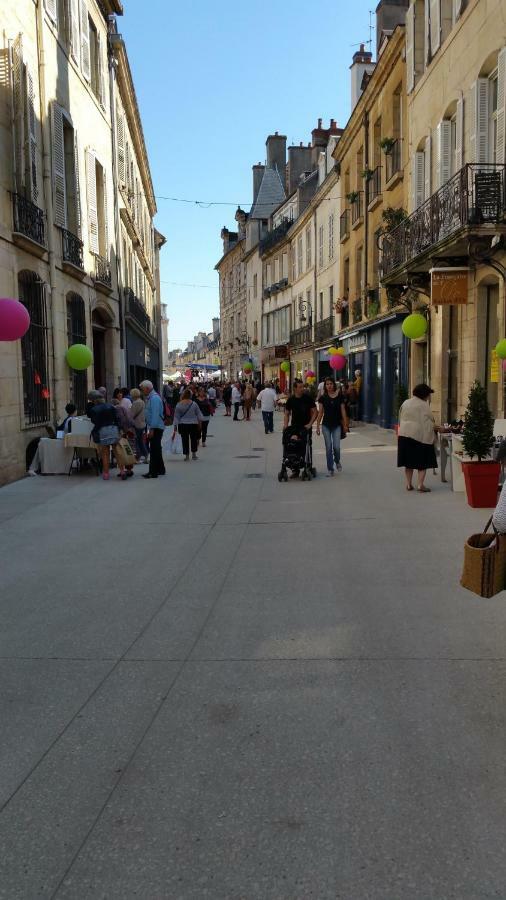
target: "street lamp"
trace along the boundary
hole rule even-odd
[[[308,321],[309,327],[311,327],[312,321],[312,306],[310,301],[301,299],[298,306],[300,322],[304,324]]]

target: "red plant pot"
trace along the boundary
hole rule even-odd
[[[462,465],[466,488],[468,504],[474,508],[491,508],[496,506],[497,500],[500,471],[500,464],[496,462],[491,461],[489,462],[463,462]]]

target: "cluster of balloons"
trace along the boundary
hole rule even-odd
[[[0,341],[10,342],[15,341],[23,337],[30,327],[30,317],[28,311],[24,305],[17,300],[3,297],[0,301]]]
[[[311,385],[315,383],[316,381],[316,376],[314,375],[309,375],[311,376],[306,376],[306,382]]]
[[[330,368],[334,371],[342,371],[346,366],[347,360],[346,362],[345,352],[344,348],[337,348],[332,345],[327,352],[330,357],[329,362]]]

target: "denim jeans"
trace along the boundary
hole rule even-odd
[[[262,411],[262,415],[265,429],[265,433],[273,433],[274,429],[273,412]]]
[[[333,429],[323,425],[322,429],[325,443],[327,460],[327,465],[328,471],[333,471],[334,467],[334,461],[337,467],[340,462],[341,425]]]

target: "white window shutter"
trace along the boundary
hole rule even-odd
[[[103,49],[102,46],[101,36],[99,32],[97,32],[97,73],[99,97],[99,101],[102,108],[106,110],[106,87],[104,69]]]
[[[104,238],[104,256],[108,261],[110,257],[109,246],[108,212],[108,193],[107,176],[105,168],[103,170],[103,218],[104,226],[103,230]]]
[[[489,111],[489,80],[486,78],[480,78],[472,85],[470,95],[470,162],[485,164],[488,162],[488,133]]]
[[[437,52],[441,44],[441,0],[430,0],[430,47],[432,56]]]
[[[424,61],[426,65],[430,63],[431,57],[431,43],[430,20],[430,6],[431,0],[424,0],[424,44],[425,46]]]
[[[464,0],[453,0],[453,21],[456,22],[463,10],[464,4]]]
[[[498,70],[497,103],[496,142],[495,153],[496,163],[501,164],[506,163],[506,46],[499,52],[498,59]]]
[[[99,254],[98,225],[97,192],[96,177],[96,165],[95,154],[89,148],[86,152],[86,172],[87,194],[87,204],[90,250],[95,254]]]
[[[458,171],[462,168],[463,164],[464,136],[464,99],[457,100],[456,115],[456,135],[455,158],[455,170]]]
[[[406,12],[406,88],[408,93],[412,92],[415,86],[415,6],[411,3]]]
[[[58,17],[57,14],[57,0],[45,0],[44,5],[47,12],[49,16],[56,25]]]
[[[30,197],[33,203],[37,204],[38,198],[37,157],[36,119],[35,110],[35,96],[33,79],[27,68],[26,71],[26,97],[27,119],[27,190],[30,189]]]
[[[81,43],[81,67],[83,75],[87,81],[91,81],[91,67],[90,44],[89,27],[88,10],[86,0],[80,0]]]
[[[413,157],[412,180],[412,211],[416,210],[424,201],[424,166],[425,156],[423,152],[416,152]]]
[[[81,239],[82,229],[81,199],[80,192],[80,186],[79,163],[80,158],[78,137],[76,132],[74,132],[74,180],[75,202],[75,213],[77,229],[77,236]]]
[[[54,209],[54,220],[56,225],[67,228],[66,191],[65,168],[64,136],[62,108],[54,101],[51,106],[52,142],[53,199]]]
[[[69,0],[69,4],[70,36],[70,44],[71,54],[75,61],[79,64],[80,60],[80,11],[79,0]]]
[[[448,120],[442,120],[437,127],[436,154],[436,180],[437,188],[441,187],[450,179],[451,171],[451,122]]]
[[[431,151],[432,147],[432,140],[430,134],[426,139],[423,153],[424,159],[423,167],[424,171],[423,178],[424,182],[423,189],[423,198],[426,202],[430,198],[432,190],[432,155]]]
[[[21,193],[25,183],[25,125],[26,121],[25,110],[25,102],[24,71],[22,38],[21,33],[12,43],[12,64],[11,68],[12,76],[12,87],[14,114],[14,182],[16,192]]]
[[[121,186],[125,184],[125,165],[126,161],[125,148],[125,137],[124,118],[122,113],[117,108],[117,138],[118,160],[118,178]]]

